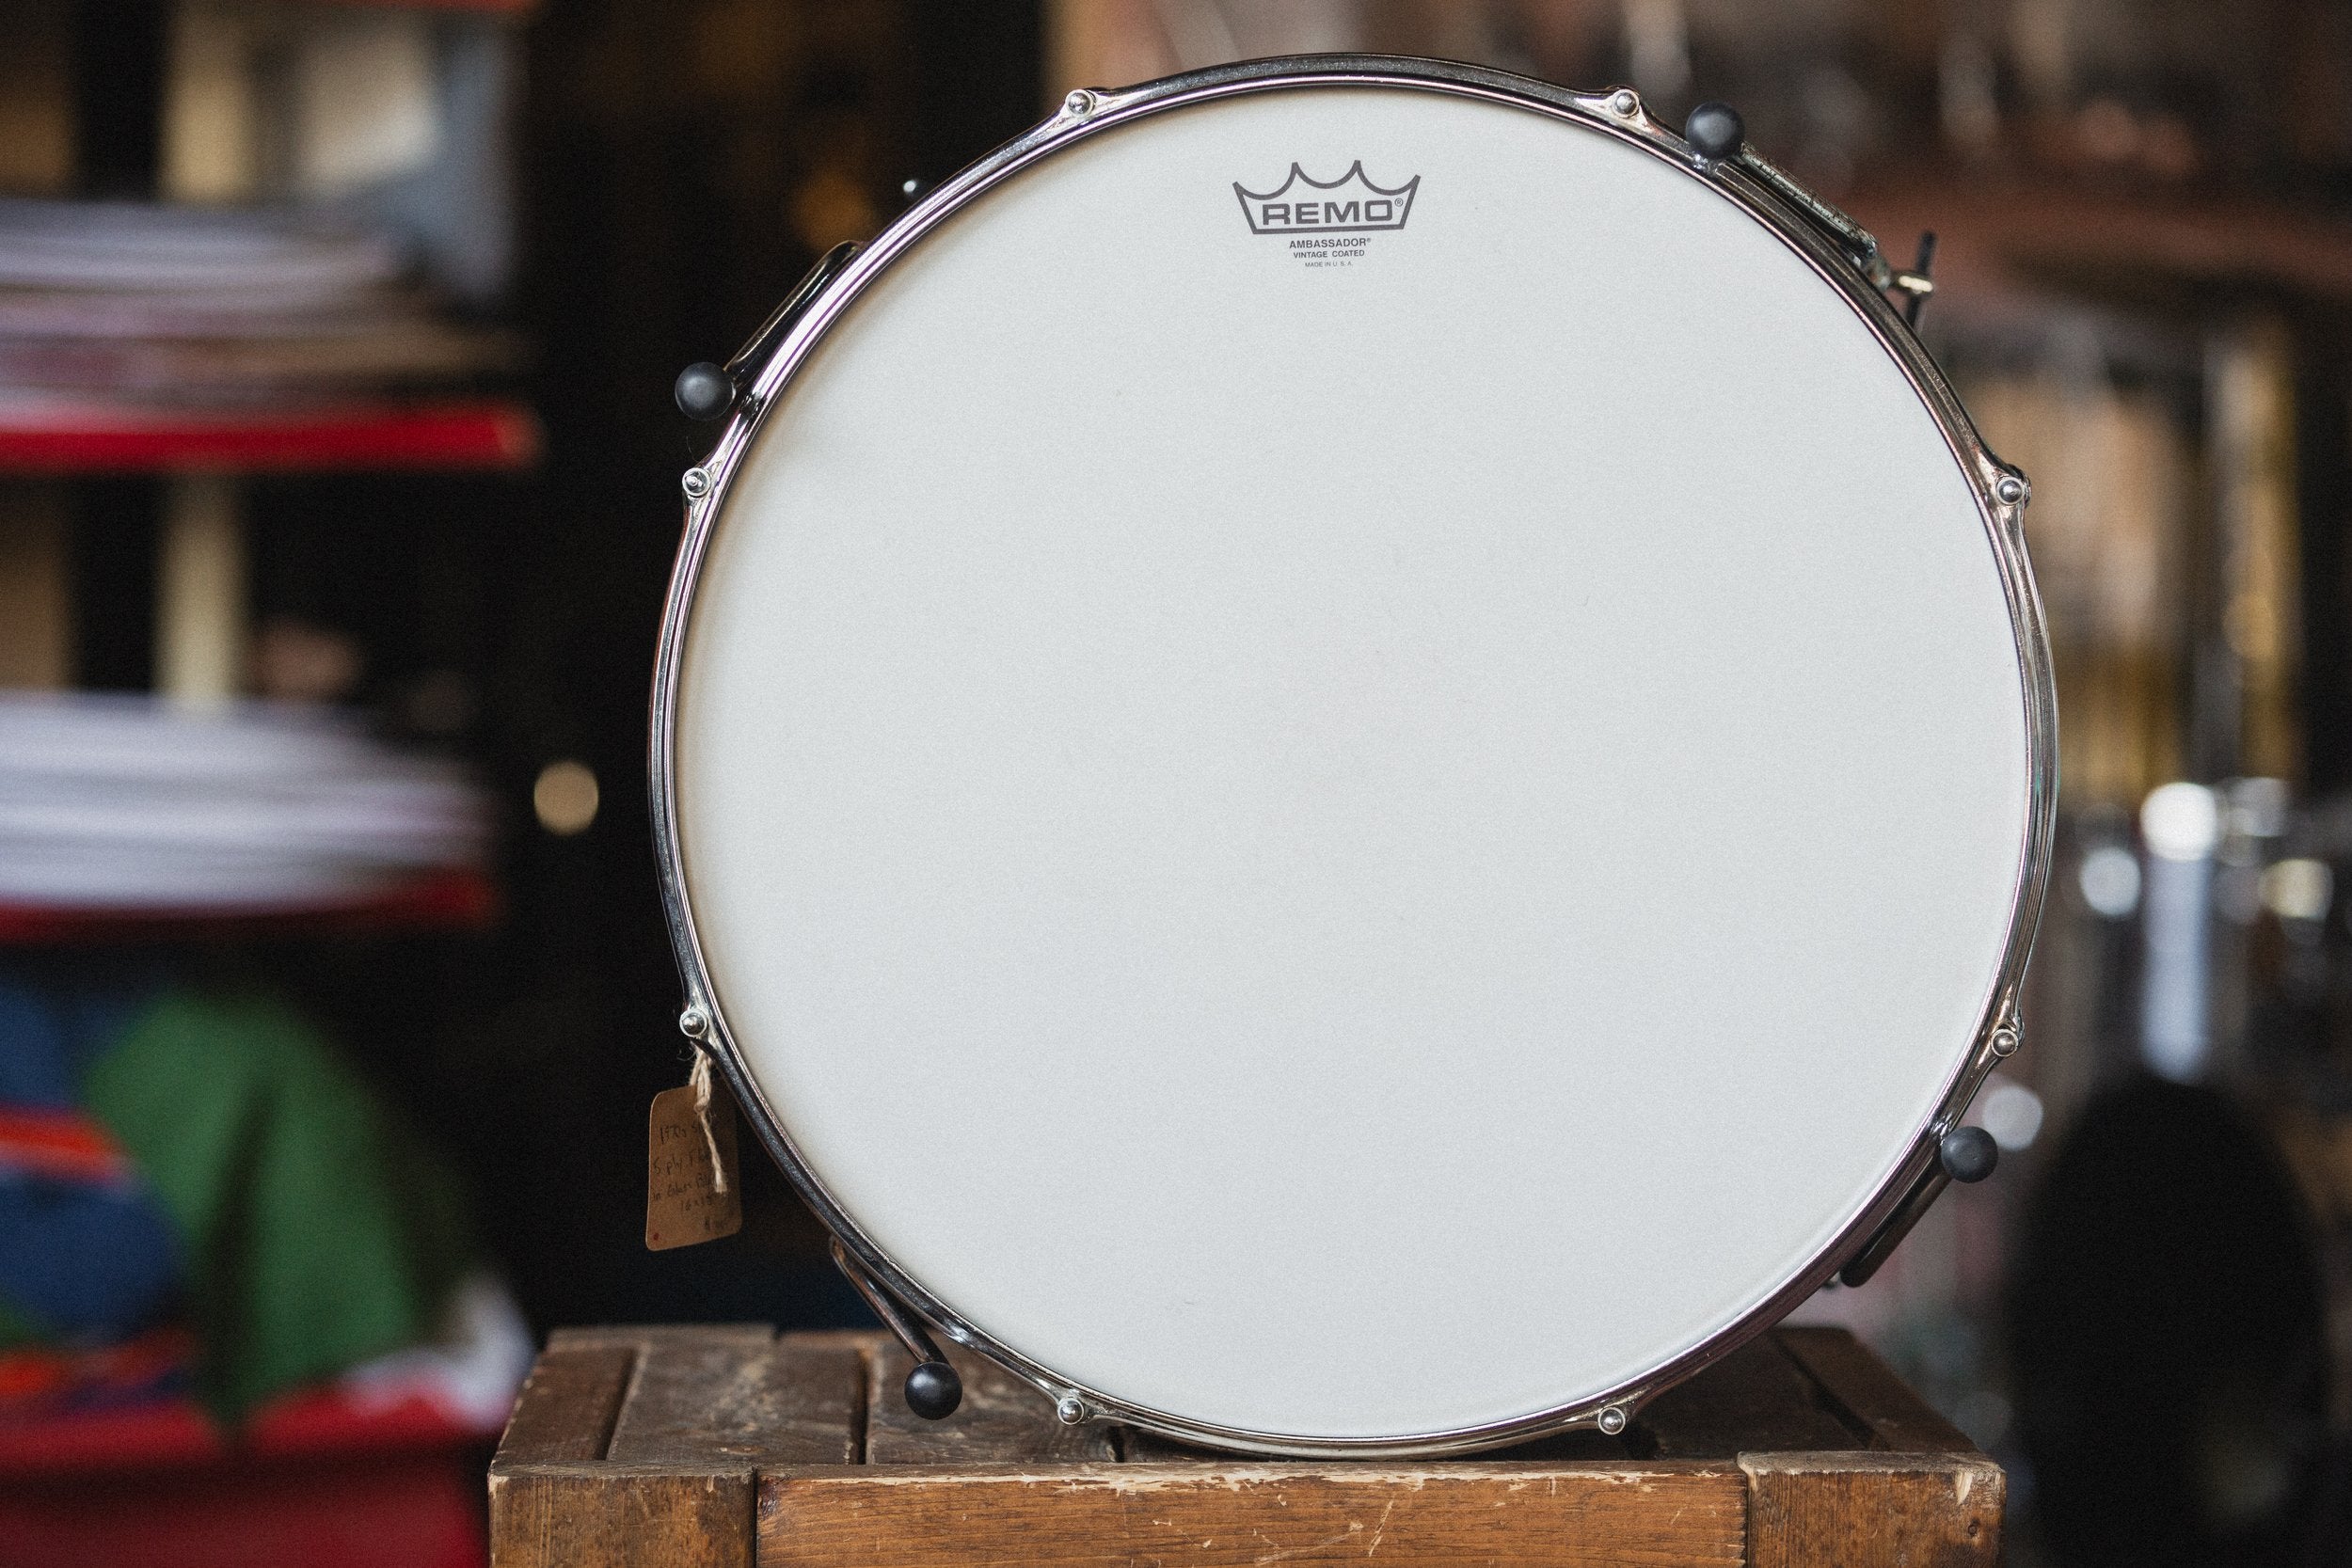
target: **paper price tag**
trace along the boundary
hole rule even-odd
[[[740,1186],[736,1167],[735,1116],[723,1094],[704,1094],[693,1084],[656,1095],[649,1117],[649,1174],[644,1238],[648,1249],[661,1250],[708,1242],[735,1233],[741,1226]]]

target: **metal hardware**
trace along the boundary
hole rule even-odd
[[[691,1038],[699,1040],[705,1037],[708,1028],[709,1021],[707,1015],[699,1007],[690,1006],[681,1012],[678,1019],[678,1027],[681,1033]]]
[[[1753,147],[1742,149],[1737,163],[1758,180],[1776,197],[1837,245],[1874,288],[1883,290],[1891,280],[1891,271],[1881,255],[1876,239],[1847,214],[1812,195]]]
[[[1628,1411],[1621,1405],[1613,1405],[1601,1409],[1597,1418],[1597,1426],[1605,1434],[1614,1436],[1624,1432],[1629,1422]]]
[[[1981,1127],[1956,1127],[1945,1132],[1936,1141],[1933,1162],[1916,1180],[1893,1216],[1837,1275],[1840,1282],[1850,1287],[1863,1285],[1873,1275],[1951,1182],[1974,1183],[1989,1177],[1997,1165],[1998,1146]]]
[[[800,279],[779,306],[726,364],[722,372],[735,388],[745,388],[749,374],[768,360],[803,311],[857,254],[860,247],[853,242],[845,242],[825,252]]]
[[[1933,230],[1922,232],[1913,270],[1896,276],[1893,286],[1906,296],[1904,312],[1906,324],[1915,329],[1920,312],[1927,299],[1932,294],[1934,286],[1930,277],[1938,239]]]
[[[1381,56],[1336,55],[1234,63],[1100,95],[1083,116],[1070,106],[932,191],[861,249],[831,252],[727,370],[745,394],[706,465],[719,497],[689,520],[665,608],[655,682],[649,751],[658,864],[664,911],[690,991],[709,1004],[709,1048],[755,1132],[794,1188],[831,1232],[852,1282],[913,1326],[910,1308],[1053,1399],[1079,1398],[1090,1418],[1115,1420],[1194,1443],[1306,1457],[1466,1453],[1582,1425],[1731,1354],[1840,1273],[1854,1270],[1912,1209],[1917,1184],[1897,1176],[1852,1216],[1813,1264],[1707,1344],[1623,1386],[1525,1417],[1449,1431],[1360,1438],[1329,1438],[1219,1427],[1126,1402],[1072,1382],[962,1321],[863,1235],[799,1152],[772,1104],[750,1075],[713,986],[684,881],[674,778],[675,724],[688,621],[726,486],[776,396],[852,300],[939,225],[1006,181],[1080,140],[1151,115],[1247,94],[1329,87],[1376,87],[1466,97],[1557,119],[1644,150],[1745,210],[1846,299],[1911,384],[1976,491],[2008,606],[2024,682],[2029,800],[2011,896],[2010,936],[1979,1018],[2010,1021],[2047,886],[2056,809],[2056,707],[2047,638],[2014,514],[2026,486],[1987,451],[1951,388],[1884,293],[1894,277],[1869,234],[1748,149],[1708,173],[1694,168],[1683,139],[1650,119],[1630,90],[1585,96],[1487,68]],[[1958,1066],[1904,1170],[1934,1172],[1931,1139],[1957,1124],[1988,1064],[1979,1052]]]
[[[942,1420],[958,1409],[963,1393],[960,1376],[917,1318],[886,1291],[879,1287],[851,1259],[838,1235],[832,1241],[831,1253],[837,1267],[916,1363],[903,1384],[902,1394],[911,1411],[924,1419]]]
[[[1845,213],[1820,199],[1752,147],[1740,147],[1736,161],[1798,214],[1826,234],[1843,250],[1850,263],[1878,292],[1893,291],[1904,296],[1902,318],[1907,326],[1915,325],[1920,309],[1934,287],[1929,274],[1936,245],[1933,233],[1923,234],[1917,261],[1910,271],[1898,271],[1886,261],[1875,237]],[[1695,123],[1701,111],[1694,110],[1692,119]],[[1709,103],[1700,109],[1723,108]]]
[[[767,356],[799,313],[856,251],[854,244],[843,243],[823,255],[735,356],[723,367],[703,360],[688,366],[674,382],[673,398],[680,411],[695,420],[707,422],[722,419],[736,407],[741,396],[742,373],[747,367]],[[915,196],[919,182],[910,180],[902,187],[910,200]],[[701,494],[690,489],[690,497]]]
[[[1870,1279],[1948,1184],[1948,1177],[1936,1165],[1916,1178],[1897,1211],[1836,1275],[1837,1283],[1857,1288]]]
[[[681,479],[681,487],[685,495],[691,499],[700,499],[710,492],[713,483],[710,474],[700,466],[686,470]]]
[[[1077,118],[1088,117],[1094,113],[1101,102],[1101,95],[1092,90],[1081,88],[1072,91],[1065,99],[1063,108],[1067,115]]]
[[[1075,1426],[1083,1423],[1089,1418],[1087,1403],[1075,1393],[1063,1395],[1056,1403],[1056,1415],[1064,1425]]]
[[[2014,1054],[2022,1043],[2020,1033],[2015,1027],[2005,1024],[1994,1031],[1990,1038],[1991,1049],[1995,1056],[2004,1059]]]

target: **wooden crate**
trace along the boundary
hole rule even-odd
[[[1470,1459],[1428,1462],[1253,1461],[1206,1453],[1121,1428],[1063,1428],[1036,1391],[961,1354],[964,1407],[942,1424],[914,1418],[898,1397],[908,1358],[879,1335],[787,1334],[750,1324],[559,1331],[525,1387],[489,1474],[493,1568],[926,1568],[946,1564],[1248,1564],[1369,1560],[1411,1564],[1958,1568],[1998,1561],[2004,1473],[1841,1330],[1782,1328],[1658,1400],[1619,1438],[1581,1433]]]

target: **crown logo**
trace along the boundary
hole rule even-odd
[[[1298,163],[1292,163],[1287,179],[1274,192],[1252,192],[1237,182],[1232,186],[1253,234],[1358,232],[1404,229],[1420,182],[1419,176],[1395,188],[1377,187],[1366,176],[1359,159],[1339,179],[1326,182],[1308,176]]]

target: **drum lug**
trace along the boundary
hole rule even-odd
[[[1032,134],[1046,137],[1065,135],[1123,108],[1133,102],[1152,96],[1148,85],[1122,88],[1081,87],[1068,92],[1048,117]]]
[[[843,1243],[836,1238],[830,1248],[836,1266],[916,1363],[903,1384],[902,1394],[911,1412],[929,1420],[945,1419],[959,1407],[963,1393],[960,1376],[917,1317],[886,1290],[875,1282],[852,1260]]]
[[[2004,462],[1980,444],[1973,459],[1974,475],[1992,504],[1994,520],[2007,529],[2022,543],[2025,513],[2031,499],[2031,483],[2021,470]],[[2013,1027],[2016,1022],[2012,1004],[2007,1019]]]
[[[1638,93],[1632,87],[1621,87],[1597,94],[1575,95],[1573,101],[1579,108],[1599,119],[1630,130],[1651,143],[1670,149],[1677,145],[1672,130],[1651,115]]]
[[[1934,1155],[1896,1211],[1836,1277],[1849,1288],[1863,1285],[1873,1275],[1951,1182],[1972,1183],[1989,1178],[1997,1164],[1998,1148],[1992,1136],[1981,1128],[1963,1126],[1945,1131],[1936,1140]]]

